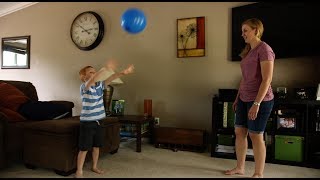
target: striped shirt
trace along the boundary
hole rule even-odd
[[[106,118],[105,110],[103,100],[103,91],[105,88],[104,84],[101,80],[94,85],[96,86],[92,86],[87,90],[85,90],[85,83],[81,84],[80,89],[80,93],[82,101],[82,108],[80,116],[80,121],[97,121]]]

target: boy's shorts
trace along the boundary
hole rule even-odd
[[[93,147],[102,147],[103,145],[103,141],[104,137],[103,135],[103,131],[102,127],[97,123],[100,121],[80,122],[79,142],[78,144],[79,150],[84,151],[92,150],[90,149]]]
[[[243,127],[247,128],[250,133],[262,134],[265,131],[266,125],[274,105],[274,99],[273,99],[269,101],[262,101],[260,104],[259,110],[257,116],[255,120],[249,120],[248,115],[248,113],[252,105],[253,105],[253,101],[249,102],[244,102],[239,98],[237,105],[236,112],[236,116],[235,127]]]

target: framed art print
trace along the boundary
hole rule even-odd
[[[205,56],[205,17],[192,17],[194,18],[189,18],[177,19],[177,57],[179,58],[192,57],[200,57]]]

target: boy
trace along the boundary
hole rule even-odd
[[[92,66],[87,66],[81,69],[79,73],[81,81],[83,82],[80,87],[80,91],[82,102],[82,109],[80,117],[79,149],[77,161],[77,169],[75,177],[83,177],[83,166],[87,152],[88,150],[92,148],[92,160],[93,162],[91,170],[99,174],[103,174],[103,171],[97,168],[97,164],[99,155],[99,149],[103,144],[103,136],[101,127],[99,121],[106,117],[103,100],[103,92],[104,88],[108,85],[115,79],[133,72],[135,66],[131,65],[126,68],[126,69],[119,73],[113,73],[110,77],[106,77],[108,73],[107,74],[107,69],[111,69],[115,67],[112,61],[107,63],[106,67],[101,68],[97,73]]]

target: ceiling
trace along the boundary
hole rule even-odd
[[[39,2],[0,2],[0,17],[7,15],[14,12],[28,7],[37,3]]]

